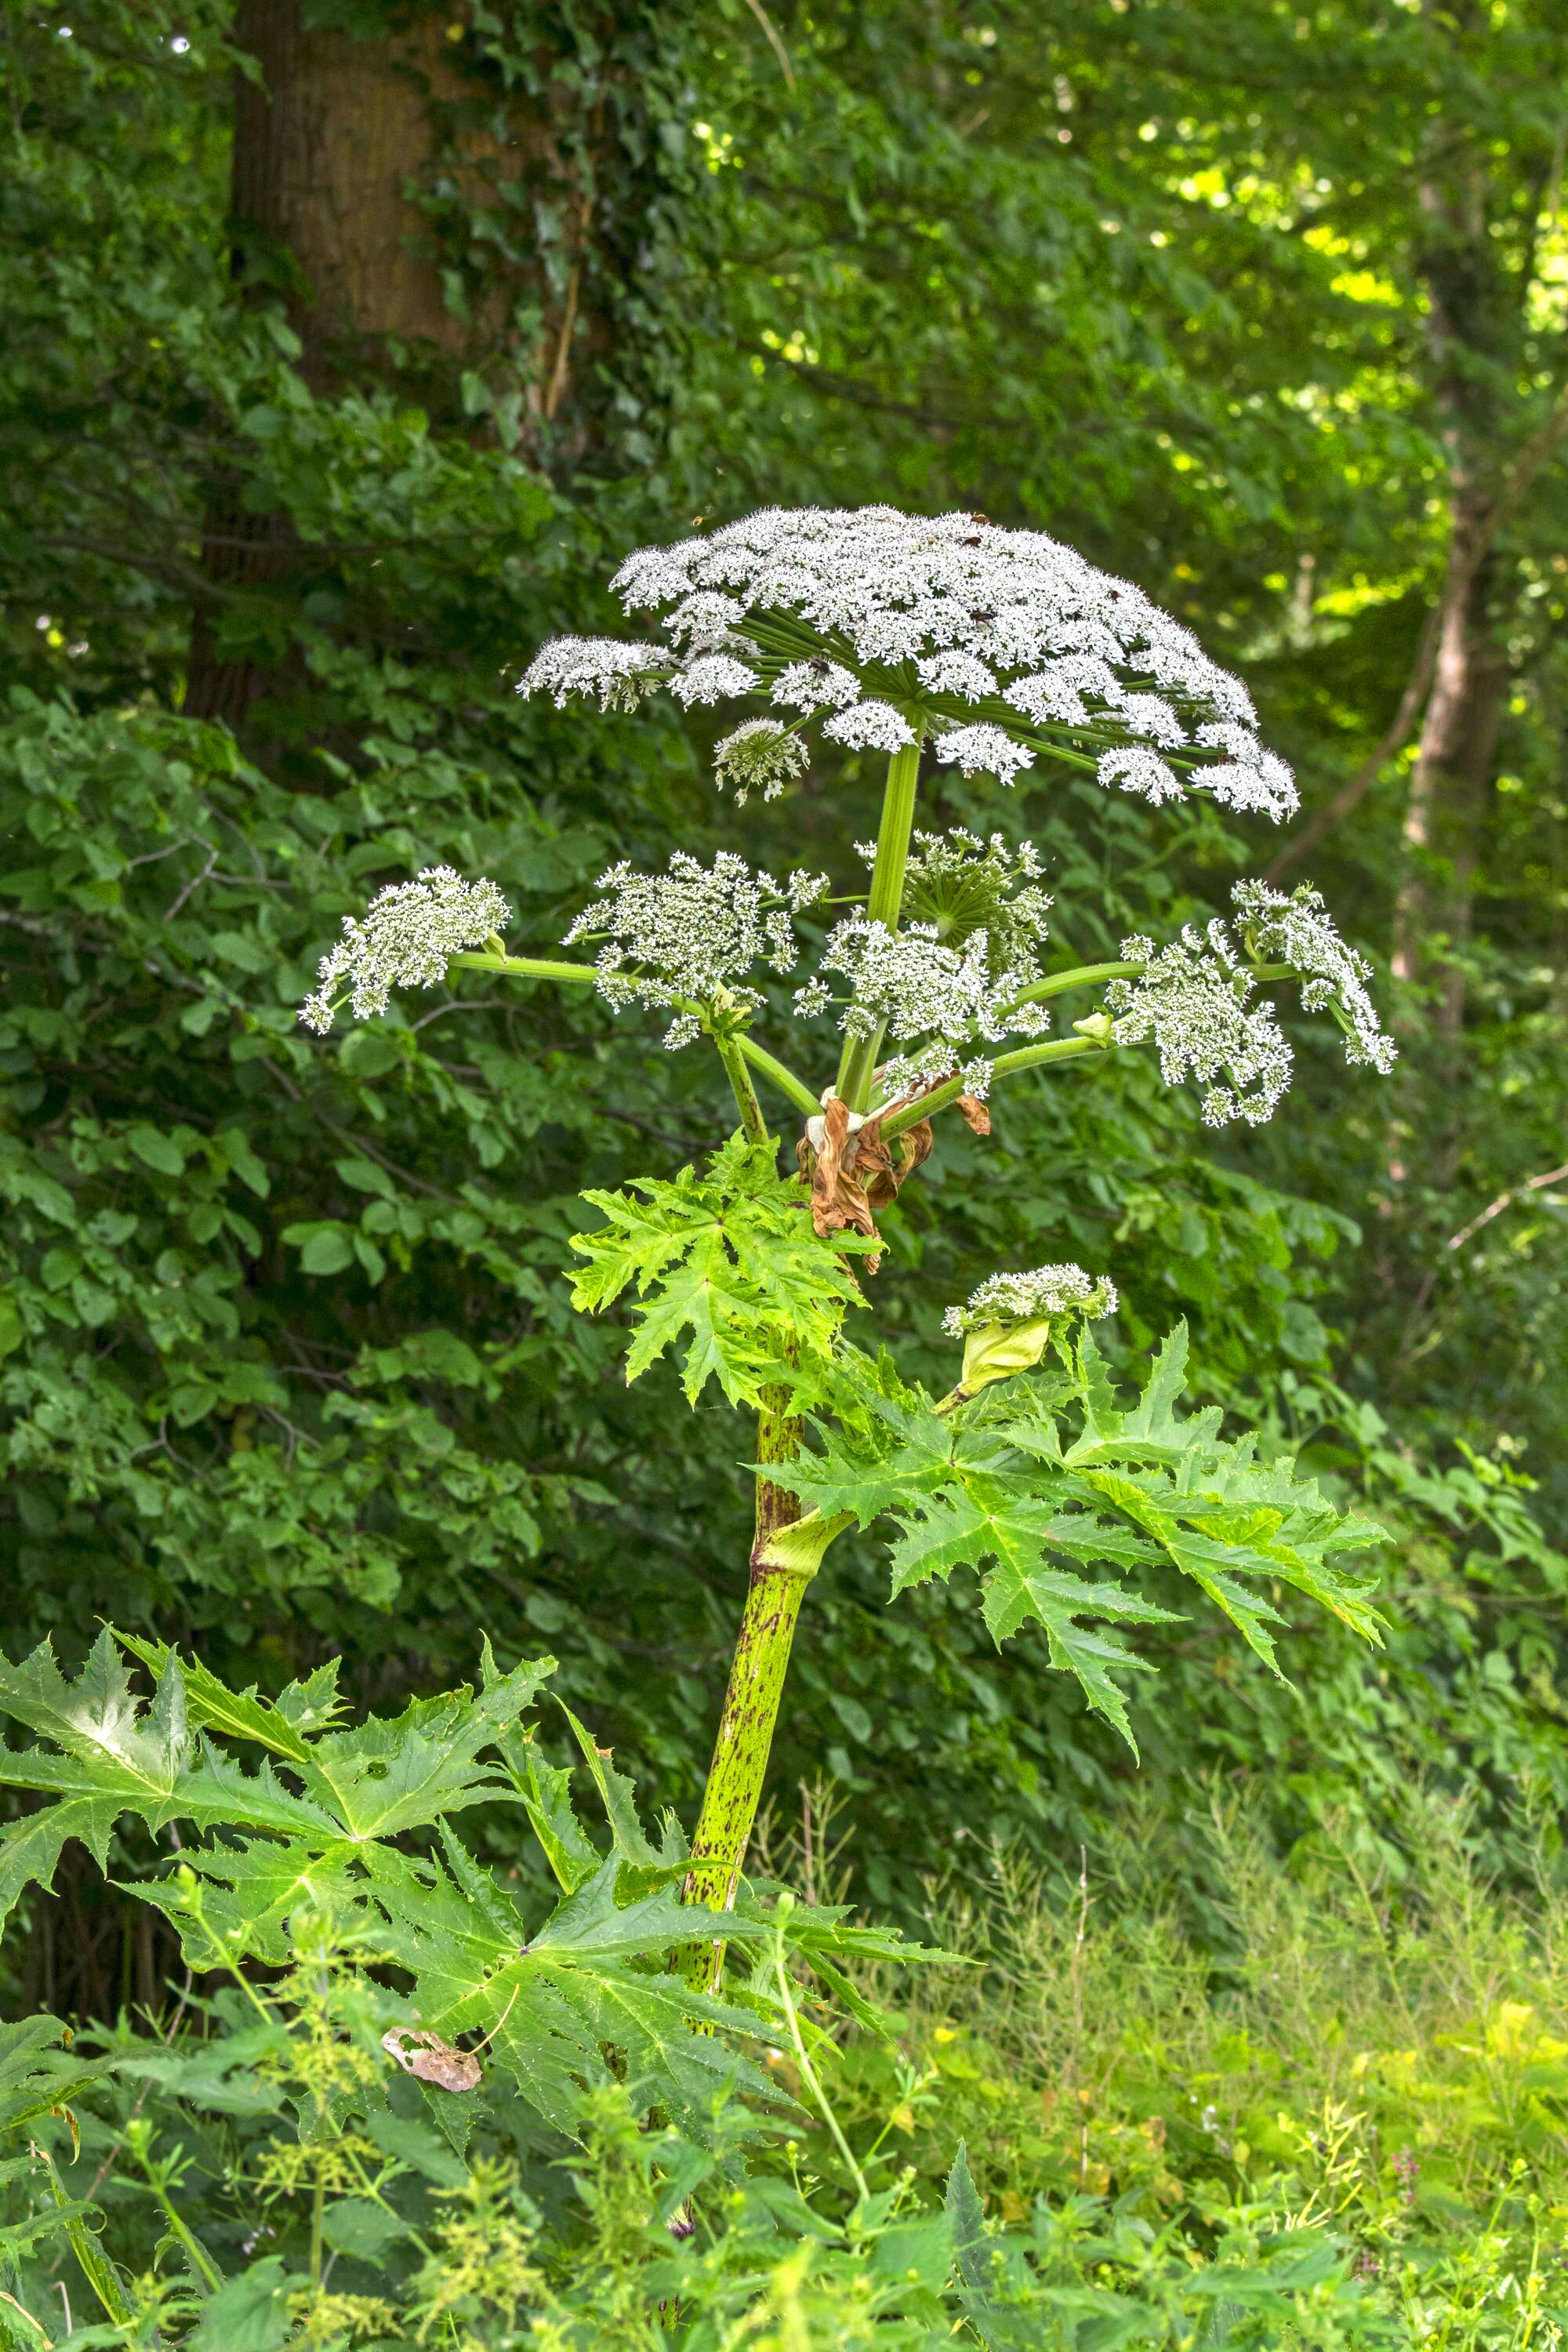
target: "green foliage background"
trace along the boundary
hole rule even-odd
[[[741,1596],[749,1507],[743,1426],[660,1370],[626,1389],[620,1329],[571,1314],[565,1278],[580,1189],[679,1169],[728,1129],[721,1078],[662,1054],[652,1027],[540,991],[464,991],[315,1042],[293,1012],[343,912],[427,862],[494,877],[517,908],[516,943],[547,951],[605,863],[735,842],[697,743],[658,715],[587,723],[517,702],[514,674],[543,634],[609,619],[602,584],[621,548],[761,503],[886,499],[1046,527],[1174,607],[1254,686],[1265,725],[1320,806],[1386,726],[1443,563],[1442,460],[1426,376],[1412,163],[1435,113],[1463,107],[1494,143],[1500,238],[1541,275],[1542,157],[1561,156],[1552,11],[1514,6],[1450,38],[1400,5],[858,6],[773,9],[790,82],[751,10],[479,5],[454,12],[477,120],[549,64],[564,121],[596,121],[604,331],[552,425],[528,402],[566,196],[525,178],[479,195],[433,170],[422,202],[454,304],[505,294],[510,327],[479,369],[392,347],[346,385],[304,367],[285,256],[234,278],[226,226],[232,22],[218,0],[8,13],[0,251],[8,334],[0,367],[0,819],[3,1552],[0,1648],[86,1649],[99,1617],[200,1650],[222,1675],[274,1687],[337,1650],[366,1703],[469,1673],[483,1627],[506,1658],[550,1645],[566,1697],[664,1801],[689,1808],[701,1780]],[[1308,1456],[1391,1525],[1389,1650],[1374,1661],[1330,1626],[1286,1637],[1293,1700],[1200,1624],[1148,1631],[1142,1779],[1172,1809],[1212,1766],[1256,1783],[1281,1838],[1332,1801],[1377,1837],[1384,1798],[1415,1764],[1500,1800],[1526,1780],[1568,1794],[1562,1702],[1565,1273],[1561,1199],[1543,1190],[1446,1253],[1480,1207],[1563,1156],[1563,489],[1549,471],[1506,541],[1510,692],[1466,960],[1468,1013],[1459,1071],[1409,1005],[1407,1075],[1384,1095],[1303,1038],[1300,1088],[1274,1130],[1219,1143],[1144,1070],[1063,1074],[1001,1108],[991,1140],[949,1137],[891,1214],[879,1310],[936,1383],[941,1309],[994,1267],[1071,1256],[1118,1279],[1123,1363],[1186,1315],[1199,1392]],[[781,1791],[824,1766],[849,1790],[865,1891],[893,1906],[977,1826],[1058,1853],[1124,1805],[1130,1766],[1026,1642],[999,1659],[973,1606],[937,1589],[889,1611],[871,1553],[846,1543],[811,1596],[774,1769]],[[945,785],[944,819],[1028,830],[1049,856],[1063,949],[1079,961],[1211,905],[1275,845],[1051,779],[1008,797]],[[1403,777],[1397,761],[1308,869],[1373,952],[1388,947]],[[870,783],[851,756],[746,827],[748,853],[810,865],[819,833],[869,831]],[[180,713],[194,617],[262,680],[239,732]],[[286,559],[263,579],[215,578],[212,518],[282,518]],[[1488,362],[1529,425],[1560,326],[1548,299],[1531,330]],[[423,10],[310,8],[369,40]],[[520,249],[545,255],[544,296],[514,283]]]

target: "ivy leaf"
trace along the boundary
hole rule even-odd
[[[132,1150],[147,1166],[158,1172],[168,1175],[179,1175],[184,1169],[184,1155],[178,1143],[171,1137],[150,1126],[142,1124],[132,1127],[126,1131],[125,1140]]]

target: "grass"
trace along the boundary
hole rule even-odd
[[[1568,1904],[1543,1823],[1520,1817],[1517,1874],[1505,1892],[1479,1866],[1464,1805],[1415,1788],[1396,1837],[1379,1852],[1360,1851],[1331,1818],[1285,1866],[1250,1829],[1242,1805],[1214,1801],[1177,1830],[1131,1816],[1115,1843],[1047,1885],[996,1854],[973,1885],[933,1889],[931,1928],[984,1963],[980,1971],[921,1971],[903,2012],[902,2077],[868,2044],[850,2053],[839,2101],[863,2132],[912,2074],[919,2090],[892,2104],[916,2174],[932,2183],[962,2137],[992,2214],[1016,2227],[1048,2202],[1090,2198],[1206,2255],[1237,2216],[1267,2212],[1279,2229],[1325,2228],[1347,2252],[1352,2275],[1397,2342],[1449,2347],[1553,2344],[1568,2318]]]

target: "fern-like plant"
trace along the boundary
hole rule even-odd
[[[1173,1334],[1131,1408],[1118,1405],[1088,1324],[1116,1307],[1110,1280],[1068,1266],[1001,1271],[948,1318],[963,1366],[951,1394],[933,1400],[851,1341],[851,1313],[867,1306],[879,1258],[876,1214],[918,1171],[944,1115],[985,1130],[992,1088],[1152,1045],[1167,1084],[1196,1079],[1210,1123],[1268,1118],[1289,1085],[1292,1055],[1265,987],[1296,978],[1305,1006],[1339,1024],[1348,1061],[1385,1072],[1394,1057],[1368,992],[1369,966],[1340,937],[1315,891],[1238,883],[1231,913],[1163,942],[1130,937],[1114,961],[1075,966],[1052,955],[1042,861],[1025,837],[917,829],[922,761],[1013,784],[1074,769],[1158,807],[1194,793],[1279,821],[1297,805],[1289,769],[1258,741],[1247,691],[1150,600],[1040,534],[879,509],[766,513],[626,561],[614,582],[628,611],[660,614],[660,637],[553,641],[531,662],[523,689],[616,709],[664,691],[689,710],[739,698],[754,710],[717,745],[717,777],[737,798],[787,793],[809,764],[809,732],[889,763],[876,844],[843,844],[837,873],[771,877],[726,851],[709,868],[678,851],[660,874],[614,866],[565,937],[592,959],[511,953],[500,890],[439,867],[384,892],[325,959],[303,1018],[324,1033],[345,998],[361,1018],[384,1012],[394,987],[437,985],[454,970],[596,991],[614,1009],[657,1008],[671,1050],[715,1050],[731,1084],[741,1126],[701,1170],[649,1173],[588,1199],[604,1222],[578,1238],[577,1306],[629,1312],[628,1380],[673,1350],[692,1402],[710,1381],[756,1420],[756,1528],[747,1599],[684,1894],[743,1921],[742,1873],[802,1601],[832,1540],[889,1519],[893,1587],[976,1568],[986,1622],[998,1642],[1037,1622],[1055,1664],[1131,1739],[1124,1679],[1142,1662],[1118,1633],[1163,1614],[1138,1580],[1156,1561],[1189,1579],[1269,1661],[1274,1589],[1289,1585],[1375,1638],[1366,1575],[1347,1564],[1379,1531],[1340,1516],[1290,1469],[1220,1436],[1215,1412],[1178,1414],[1185,1340]],[[790,1039],[773,1036],[767,973],[795,976]],[[758,1087],[795,1123],[795,1164],[783,1172]],[[692,1970],[716,1987],[721,1945],[708,1943]],[[804,968],[799,919],[825,909]],[[441,1876],[441,1903],[465,1899],[456,1863]],[[1047,1034],[1060,998],[1081,1007],[1062,1034]]]

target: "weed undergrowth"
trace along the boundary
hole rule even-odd
[[[1415,1790],[1399,1845],[1372,1872],[1331,1821],[1282,1864],[1234,1799],[1196,1809],[1182,1832],[1131,1816],[1119,1838],[1046,1881],[1000,1853],[931,1888],[935,1937],[972,1958],[872,1983],[896,2030],[803,2037],[773,2054],[782,2108],[771,2134],[720,2100],[701,2137],[638,2114],[635,2084],[606,2083],[583,2101],[574,2135],[548,2128],[511,2086],[456,2092],[398,2070],[382,2043],[387,2002],[327,1915],[300,1916],[294,1966],[267,1989],[184,1987],[157,2017],[128,2014],[64,2047],[37,2023],[1,2029],[5,2217],[0,2344],[225,2352],[346,2352],[409,2343],[462,2352],[845,2347],[1208,2346],[1551,2347],[1568,2321],[1568,1906],[1539,1824],[1521,1815],[1521,1894],[1489,1885],[1475,1864],[1463,1807]],[[771,1855],[817,1902],[837,1891],[831,1795],[812,1791],[795,1825],[768,1824]],[[776,1948],[786,2014],[813,2005],[782,1931]]]
[[[1400,1843],[1373,1868],[1331,1815],[1283,1866],[1235,1801],[1215,1800],[1178,1831],[1131,1814],[1119,1839],[1048,1883],[995,1853],[968,1887],[934,1890],[945,1940],[981,1961],[977,1972],[926,1971],[907,1985],[899,2061],[867,2043],[847,2053],[839,2100],[863,2129],[889,2106],[916,2174],[933,2179],[944,2147],[962,2136],[988,2208],[1005,2228],[1037,2228],[1043,2208],[1061,2241],[1115,2214],[1207,2257],[1234,2232],[1326,2231],[1395,2341],[1452,2347],[1553,2342],[1568,2311],[1568,1903],[1552,1863],[1552,1835],[1523,1809],[1515,1824],[1521,1891],[1501,1892],[1478,1867],[1465,1806],[1415,1787],[1406,1798]],[[917,2095],[894,2099],[912,2069]]]

